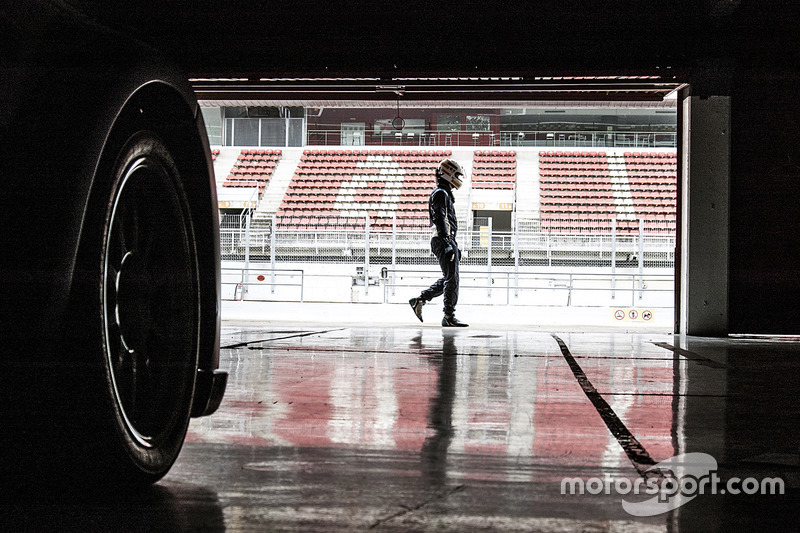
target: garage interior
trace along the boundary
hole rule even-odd
[[[15,500],[0,522],[9,530],[48,529],[352,531],[561,531],[565,530],[710,531],[797,528],[800,490],[800,392],[797,385],[800,281],[800,131],[798,6],[783,1],[617,2],[447,3],[257,2],[240,11],[223,2],[192,9],[163,5],[149,11],[115,7],[93,15],[104,24],[134,32],[184,66],[199,99],[309,103],[323,99],[396,102],[397,98],[424,101],[633,101],[678,96],[678,237],[674,334],[585,331],[578,324],[560,331],[496,327],[453,332],[415,323],[359,327],[313,315],[304,324],[223,322],[222,365],[230,374],[228,392],[217,415],[192,423],[182,455],[169,475],[151,489],[130,496],[42,494]],[[647,480],[649,468],[671,457],[694,452],[712,455],[722,480],[781,478],[785,494],[713,494],[658,514],[638,517],[622,507],[620,494],[564,495],[563,478]]]

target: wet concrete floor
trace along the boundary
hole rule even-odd
[[[193,420],[182,453],[171,472],[153,488],[134,496],[19,502],[5,514],[6,530],[191,531],[781,531],[798,530],[800,475],[800,345],[793,340],[709,339],[645,333],[582,333],[420,326],[226,325],[223,329],[221,366],[231,372],[225,401],[214,416]],[[714,485],[697,483],[712,474],[718,478]],[[678,483],[684,495],[670,496]]]

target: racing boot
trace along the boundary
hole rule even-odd
[[[408,301],[418,319],[423,323],[422,312],[422,308],[426,302],[421,298],[412,298]]]
[[[445,315],[442,321],[442,327],[468,327],[469,325],[460,321],[453,315]]]

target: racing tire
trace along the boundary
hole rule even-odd
[[[198,254],[184,179],[169,148],[156,132],[139,127],[112,134],[100,163],[78,256],[70,348],[83,375],[71,374],[70,382],[83,382],[70,391],[62,386],[60,403],[74,406],[58,423],[71,426],[64,429],[58,467],[48,479],[91,487],[135,488],[150,485],[168,473],[182,448],[191,414],[198,369],[201,301]]]

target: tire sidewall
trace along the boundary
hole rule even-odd
[[[116,135],[116,142],[109,143],[110,151],[119,156],[103,159],[92,195],[92,204],[96,214],[102,213],[102,218],[90,221],[88,234],[83,237],[91,241],[93,279],[93,329],[97,342],[92,343],[90,364],[102,369],[96,376],[99,381],[97,388],[100,393],[97,402],[99,427],[107,428],[108,434],[91,436],[99,445],[100,458],[97,464],[100,476],[117,480],[126,485],[150,484],[164,475],[176,460],[185,438],[190,416],[198,362],[199,326],[199,290],[197,254],[189,209],[180,173],[168,149],[156,133],[146,128]],[[180,199],[184,229],[188,237],[193,275],[193,303],[195,314],[192,335],[192,360],[190,374],[184,383],[176,386],[176,393],[181,395],[177,411],[155,443],[143,443],[129,425],[118,397],[108,351],[105,286],[105,258],[112,221],[112,211],[131,165],[143,158],[166,171]],[[175,223],[171,220],[164,223]]]

